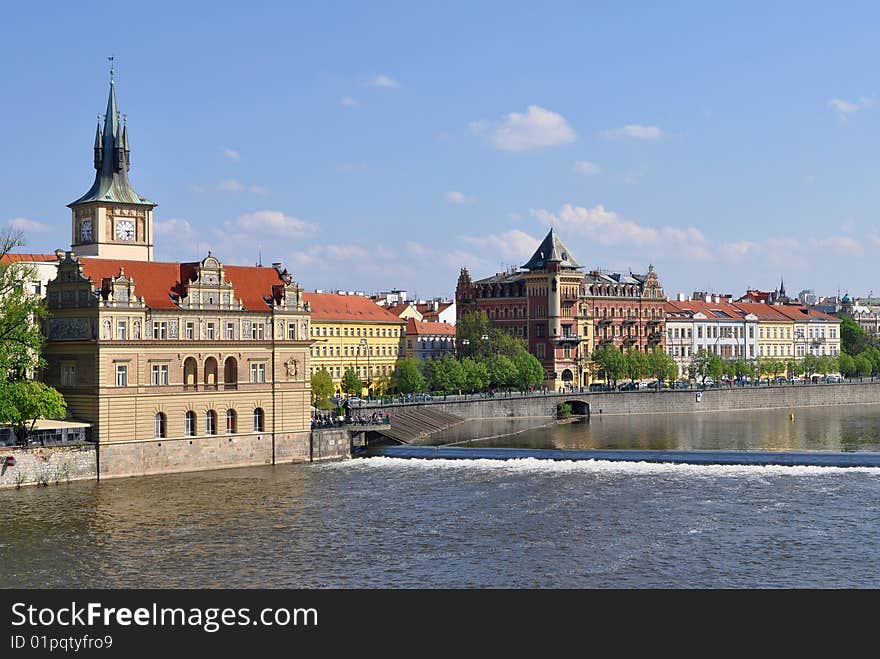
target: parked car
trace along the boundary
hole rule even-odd
[[[601,392],[612,391],[613,389],[611,385],[604,383],[593,383],[589,385],[589,392]]]
[[[673,382],[673,389],[691,389],[691,382],[683,380]]]
[[[825,377],[825,382],[830,383],[839,383],[844,381],[843,376],[836,374],[827,374]]]
[[[627,382],[622,384],[618,388],[619,391],[629,391],[638,390],[640,384],[636,382]]]
[[[669,388],[664,381],[658,381],[649,382],[648,387],[655,390],[659,389],[661,390]]]
[[[788,378],[785,376],[780,375],[775,378],[775,382],[778,384],[788,384]]]
[[[715,384],[714,379],[711,377],[707,377],[701,382],[702,386],[707,387],[713,387]]]

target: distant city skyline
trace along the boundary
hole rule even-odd
[[[642,273],[653,263],[669,298],[699,290],[740,295],[748,288],[773,291],[784,277],[790,296],[805,288],[821,296],[865,296],[875,290],[873,259],[880,245],[877,73],[880,50],[874,31],[880,9],[868,2],[838,6],[742,3],[730,8],[691,3],[673,9],[646,5],[588,7],[568,1],[537,6],[463,3],[307,6],[270,3],[247,8],[222,2],[205,9],[156,1],[148,14],[138,7],[86,3],[54,7],[51,22],[37,5],[9,7],[0,52],[4,59],[1,151],[4,157],[2,225],[24,230],[30,252],[46,252],[71,245],[68,204],[87,190],[94,175],[91,164],[96,117],[104,108],[109,80],[107,56],[115,56],[119,111],[128,115],[133,185],[156,203],[156,260],[198,260],[209,250],[232,265],[282,262],[306,289],[379,291],[400,287],[422,297],[451,296],[461,266],[479,278],[525,262],[552,225],[585,267]],[[122,26],[97,39],[104,25]]]

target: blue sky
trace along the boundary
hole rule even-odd
[[[808,287],[821,294],[880,292],[874,265],[880,242],[880,85],[877,80],[879,8],[871,3],[666,3],[506,2],[248,3],[30,3],[6,7],[0,41],[2,196],[0,222],[24,228],[31,251],[70,245],[69,203],[89,188],[96,115],[105,108],[108,80],[106,55],[116,55],[119,109],[127,114],[132,150],[132,180],[139,193],[156,201],[156,260],[196,260],[210,248],[228,263],[283,262],[306,288],[382,290],[401,287],[422,296],[451,294],[462,265],[478,278],[525,260],[552,224],[585,266],[641,271],[653,262],[669,295],[705,289],[740,294],[747,286],[770,289],[784,276],[789,294]]]

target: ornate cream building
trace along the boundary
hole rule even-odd
[[[119,475],[309,459],[310,395],[309,371],[310,313],[301,289],[281,266],[269,268],[226,265],[210,252],[198,263],[157,262],[153,260],[153,208],[157,205],[135,192],[129,181],[130,155],[127,127],[119,121],[113,78],[102,130],[99,124],[94,151],[95,181],[88,192],[72,204],[73,249],[58,256],[57,276],[46,285],[48,310],[45,382],[60,389],[74,417],[94,424],[101,455],[101,472]]]

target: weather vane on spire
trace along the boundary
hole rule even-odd
[[[110,64],[110,76],[111,84],[114,83],[115,75],[115,56],[110,56],[106,58]]]

